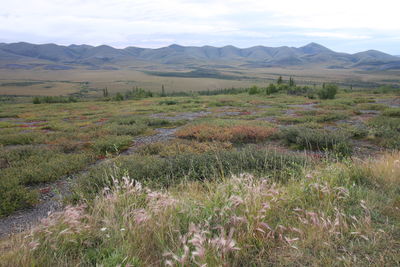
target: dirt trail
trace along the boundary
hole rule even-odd
[[[43,184],[37,187],[41,193],[40,202],[31,208],[18,211],[11,215],[4,218],[0,218],[0,238],[8,235],[26,230],[37,224],[41,219],[46,218],[49,214],[63,209],[62,201],[64,196],[68,195],[70,192],[70,178],[68,181],[67,177],[64,177],[55,182]],[[165,142],[174,138],[174,134],[180,127],[174,128],[161,128],[155,129],[156,133],[148,136],[141,136],[134,138],[132,146],[120,154],[123,155],[127,155],[135,153],[139,147],[148,144],[158,142]],[[194,112],[180,113],[173,117],[168,117],[163,114],[155,114],[152,116],[173,121],[182,119],[191,120],[208,115],[211,113],[202,111],[200,112]],[[79,176],[85,173],[90,168],[105,162],[111,159],[105,159],[103,160],[99,160],[88,166],[84,170],[68,176],[71,178]]]

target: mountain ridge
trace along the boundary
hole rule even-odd
[[[336,68],[349,69],[353,68],[365,70],[385,70],[400,69],[400,58],[377,50],[369,50],[352,54],[336,52],[324,46],[313,42],[300,47],[294,47],[282,46],[278,47],[256,46],[245,48],[240,48],[230,45],[221,47],[207,46],[185,46],[174,44],[159,48],[144,48],[132,46],[119,49],[107,45],[93,46],[84,44],[80,45],[73,44],[66,46],[52,43],[46,44],[33,44],[24,42],[16,43],[0,43],[0,68],[7,68],[11,63],[11,68],[17,68],[20,64],[24,69],[26,64],[31,64],[36,60],[48,68],[52,69],[51,64],[59,65],[55,69],[60,70],[73,68],[73,65],[91,66],[93,68],[108,68],[118,66],[130,66],[142,62],[147,62],[170,65],[185,66],[199,66],[218,63],[235,64],[252,68],[281,67],[319,65],[323,68]]]

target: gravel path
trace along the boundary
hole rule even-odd
[[[64,179],[51,183],[43,184],[37,188],[41,194],[39,203],[31,208],[19,211],[5,218],[0,218],[0,237],[26,230],[37,224],[42,219],[46,217],[51,213],[62,210],[63,206],[62,202],[63,196],[67,196],[70,191],[69,187],[70,183]],[[174,134],[178,128],[172,128],[168,129],[160,128],[156,130],[156,134],[148,136],[144,136],[135,138],[134,144],[129,148],[120,154],[125,155],[133,154],[140,147],[146,144],[158,142],[164,142],[174,138]],[[89,168],[105,162],[110,159],[103,160],[99,160],[89,166],[80,172],[71,175],[73,178],[83,174],[88,171]]]
[[[69,190],[69,185],[68,181],[61,180],[52,183],[48,183],[37,188],[41,194],[41,196],[38,204],[29,209],[21,210],[7,217],[0,219],[0,237],[6,236],[6,235],[23,231],[33,226],[37,223],[43,218],[47,217],[52,212],[59,211],[63,208],[62,203],[62,196],[68,194]]]
[[[129,148],[120,154],[123,155],[129,155],[136,152],[141,146],[152,143],[161,142],[165,142],[174,138],[174,133],[180,128],[158,128],[160,129],[156,129],[157,133],[153,135],[147,136],[137,137],[134,141],[134,145]]]

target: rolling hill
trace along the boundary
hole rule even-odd
[[[53,44],[33,44],[21,42],[20,43],[0,44],[0,68],[7,69],[27,69],[38,68],[54,70],[63,70],[84,66],[88,69],[114,69],[128,67],[134,67],[141,63],[153,63],[194,68],[198,67],[224,65],[232,65],[250,68],[285,67],[296,66],[317,66],[328,69],[338,69],[385,70],[400,69],[400,57],[373,50],[352,54],[336,52],[316,43],[311,43],[298,48],[285,46],[277,47],[256,46],[242,49],[232,46],[217,47],[207,46],[200,47],[188,46],[182,46],[175,44],[166,47],[155,49],[132,47],[121,49],[114,48],[106,45],[97,46],[83,45],[75,45],[65,46]]]

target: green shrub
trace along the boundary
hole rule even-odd
[[[288,145],[293,144],[299,149],[305,149],[317,151],[324,151],[329,150],[342,156],[347,156],[351,154],[352,148],[351,144],[348,141],[348,137],[345,133],[339,132],[333,132],[325,130],[319,129],[314,129],[298,126],[292,126],[290,127],[286,127],[281,130],[280,136]]]
[[[338,91],[338,86],[334,84],[324,84],[324,86],[320,89],[317,92],[318,95],[320,99],[334,99]]]
[[[161,101],[160,100],[159,105],[174,105],[178,104],[178,102],[174,100],[163,100],[165,101]]]
[[[384,110],[382,115],[392,117],[400,117],[400,108],[389,108]]]
[[[45,96],[41,97],[34,97],[32,101],[33,103],[33,104],[52,103],[73,103],[78,102],[78,99],[72,96],[64,97],[66,96]]]
[[[368,136],[369,132],[369,131],[368,127],[364,126],[354,125],[356,126],[351,126],[346,130],[355,138],[363,138]]]
[[[41,134],[37,132],[24,132],[20,133],[0,134],[0,144],[5,145],[23,145],[30,144],[39,143],[44,140],[43,139],[43,134]]]
[[[21,184],[28,185],[37,183],[53,181],[61,178],[61,177],[83,169],[91,160],[90,156],[84,153],[72,154],[74,153],[66,154],[62,153],[59,151],[34,147],[22,147],[10,150],[5,150],[0,152],[0,158],[8,162],[8,167],[1,170],[0,179],[12,179]]]
[[[279,88],[274,84],[272,83],[270,84],[269,85],[269,86],[265,88],[265,94],[267,95],[271,95],[271,94],[279,92]]]
[[[33,100],[33,104],[40,104],[41,102],[40,98],[38,97],[34,97]]]
[[[119,92],[115,95],[114,100],[117,101],[123,101],[124,100],[124,96],[120,93]]]
[[[307,86],[292,86],[287,89],[287,94],[292,95],[296,95],[300,96],[301,95],[305,96],[309,96],[310,99],[313,98],[314,92],[315,91],[311,88]]]
[[[19,184],[19,180],[14,177],[7,178],[1,177],[0,182],[0,217],[6,216],[12,213],[17,210],[30,207],[37,202],[37,193],[29,190],[23,186]]]
[[[112,122],[116,123],[119,125],[145,125],[151,127],[156,127],[171,126],[173,123],[170,121],[165,119],[157,118],[152,118],[137,116],[131,116],[127,117],[119,117],[112,120]],[[178,122],[174,122],[174,124],[181,124]]]
[[[95,142],[92,146],[92,147],[96,154],[101,155],[105,155],[108,153],[117,153],[128,148],[131,145],[132,141],[132,137],[130,136],[120,135],[122,136],[117,136],[109,135],[111,136],[104,137],[97,140]]]
[[[150,129],[146,126],[147,125],[140,123],[142,124],[124,125],[110,125],[110,129],[113,134],[118,135],[125,135],[136,136],[144,133]]]
[[[372,134],[376,137],[378,143],[383,146],[387,148],[394,149],[400,149],[400,118],[397,117],[379,116],[372,119],[369,123],[369,125],[372,129],[371,130]]]
[[[260,92],[258,87],[256,86],[252,86],[254,87],[249,88],[248,92],[250,95],[254,95],[259,93]]]
[[[27,208],[37,202],[37,193],[33,190],[26,188],[25,185],[33,185],[38,183],[54,181],[61,178],[66,175],[76,172],[84,168],[92,159],[86,154],[64,154],[54,150],[32,146],[24,146],[11,149],[0,149],[0,161],[6,163],[0,166],[0,217],[6,215],[10,214],[15,211],[23,208]]]

